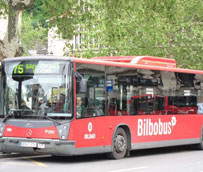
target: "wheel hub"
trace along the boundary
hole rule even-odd
[[[117,135],[115,139],[115,148],[117,152],[121,152],[125,151],[126,147],[126,143],[125,138],[121,135]]]

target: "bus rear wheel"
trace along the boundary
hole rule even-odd
[[[113,138],[113,148],[112,152],[108,153],[107,156],[112,159],[121,159],[125,157],[127,150],[128,145],[127,140],[127,136],[125,130],[122,128],[118,128],[115,133],[114,137]]]

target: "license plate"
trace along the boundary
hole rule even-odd
[[[45,144],[42,144],[34,142],[21,142],[20,145],[22,147],[27,147],[40,148],[45,148]]]
[[[23,147],[37,147],[37,143],[35,142],[21,142],[20,146]]]

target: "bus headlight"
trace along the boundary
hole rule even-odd
[[[62,129],[60,129],[58,130],[59,134],[62,134]]]

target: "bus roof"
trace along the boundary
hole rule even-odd
[[[95,57],[91,59],[100,60],[116,62],[122,62],[134,64],[149,65],[164,67],[168,67],[175,68],[177,67],[175,59],[170,59],[157,57],[149,56],[116,56],[112,57]]]
[[[186,73],[199,74],[203,74],[203,71],[201,70],[195,70],[189,69],[177,68],[176,61],[173,59],[169,59],[157,57],[147,56],[122,56],[120,57],[96,57],[91,59],[75,58],[74,57],[74,62],[79,63],[88,63],[102,65],[107,65],[120,67],[124,67],[142,69],[157,70],[164,71],[179,72]]]
[[[27,60],[25,61],[34,60],[63,60],[68,61],[66,60],[71,60],[75,59],[73,57],[57,56],[24,56],[20,57],[6,58],[2,61],[4,62],[5,60],[5,62],[12,61],[22,61]]]
[[[170,59],[157,57],[149,56],[115,56],[95,57],[90,59],[78,58],[71,57],[57,56],[26,56],[28,57],[23,57],[7,58],[2,61],[8,62],[8,61],[29,60],[62,60],[66,61],[68,60],[73,61],[77,63],[96,64],[99,65],[107,65],[111,66],[124,67],[141,69],[158,70],[164,71],[179,72],[197,74],[203,74],[203,70],[193,70],[189,69],[177,68],[177,65],[175,59]]]

